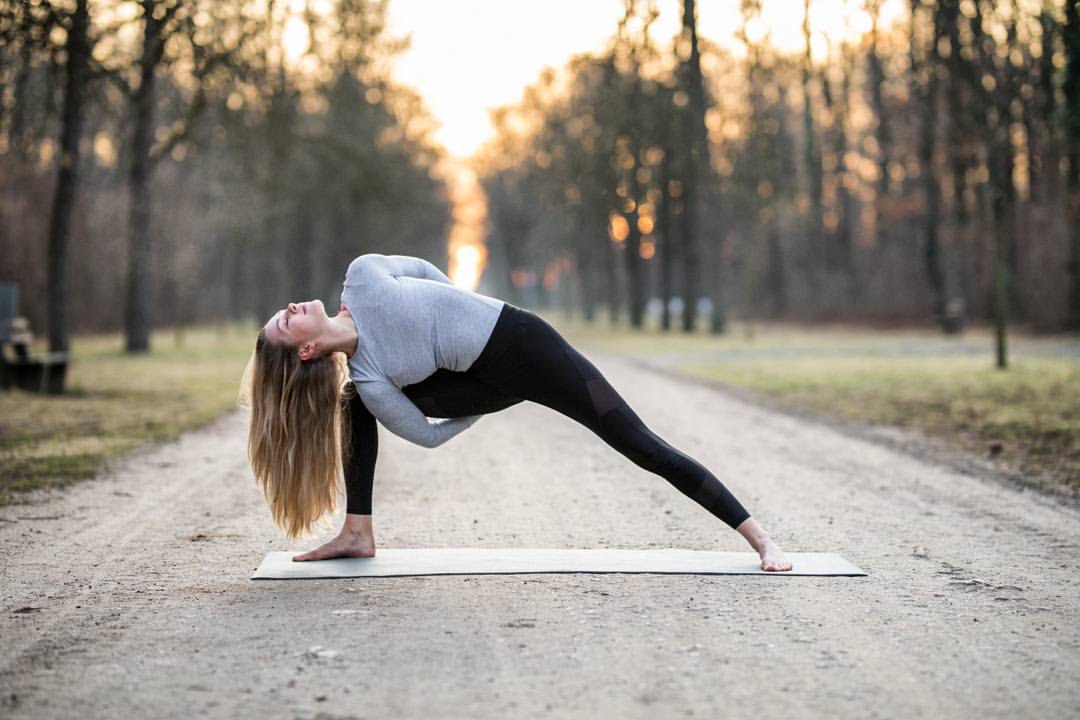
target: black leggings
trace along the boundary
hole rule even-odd
[[[540,403],[583,424],[616,450],[641,467],[662,476],[683,493],[733,528],[748,518],[750,514],[715,476],[693,459],[679,451],[649,430],[593,364],[567,343],[549,324],[530,312],[506,304],[488,342],[477,361],[464,373],[440,370],[419,383],[402,389],[427,417],[452,418],[497,412],[524,400]],[[346,463],[347,513],[371,514],[371,498],[378,439],[375,419],[357,395],[350,400],[351,456]]]

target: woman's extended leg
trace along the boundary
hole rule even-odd
[[[676,488],[742,534],[760,554],[764,569],[790,569],[778,548],[725,486],[702,465],[666,442],[647,427],[593,364],[572,347],[546,322],[529,312],[507,305],[484,352],[467,373],[505,394],[543,404],[576,420],[592,430],[612,447],[638,465],[667,479]]]
[[[378,452],[378,433],[376,420],[355,392],[347,403],[349,446],[344,462],[346,498],[346,519],[339,535],[318,548],[293,558],[299,561],[347,556],[354,557],[368,557],[374,554],[375,548],[371,519],[374,473]],[[507,396],[474,378],[461,373],[439,370],[421,382],[406,387],[402,390],[426,416],[436,418],[465,417],[496,412],[522,401],[518,398]]]

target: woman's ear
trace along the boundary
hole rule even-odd
[[[298,355],[302,361],[308,361],[314,359],[316,356],[316,347],[314,343],[306,343],[299,348]]]

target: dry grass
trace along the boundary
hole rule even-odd
[[[1000,372],[993,365],[991,336],[978,330],[955,339],[929,332],[879,332],[847,328],[808,329],[767,326],[754,328],[752,334],[743,326],[722,337],[587,328],[583,323],[558,322],[571,340],[606,351],[631,355],[698,378],[762,394],[786,407],[878,425],[915,428],[975,452],[998,459],[1040,484],[1051,483],[1071,493],[1080,492],[1080,355],[1076,339],[1013,338],[1011,368]]]
[[[188,329],[181,334],[168,331],[156,333],[152,340],[153,353],[131,357],[122,352],[123,342],[119,335],[77,337],[73,344],[73,358],[68,377],[68,392],[60,397],[13,391],[0,392],[0,503],[14,501],[18,492],[70,483],[96,474],[106,460],[149,442],[173,439],[185,431],[207,423],[235,405],[240,376],[253,347],[254,332],[247,327],[218,327]]]

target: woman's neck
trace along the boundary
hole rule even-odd
[[[342,352],[351,357],[358,350],[358,335],[355,324],[351,316],[346,310],[337,315],[329,318],[320,344],[324,347],[326,353],[335,352]]]

